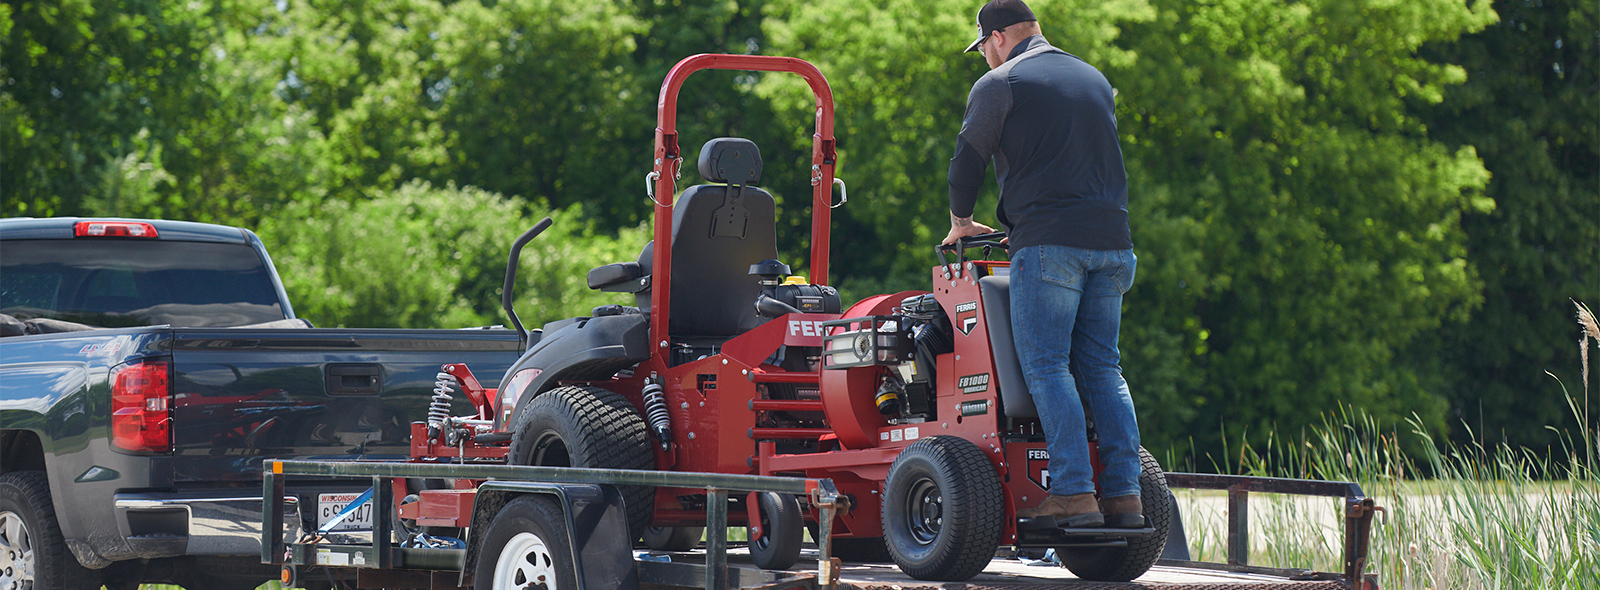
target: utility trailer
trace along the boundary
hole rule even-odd
[[[1028,567],[1013,559],[995,559],[976,578],[951,586],[910,579],[890,564],[845,563],[833,554],[830,531],[834,518],[848,511],[851,503],[830,481],[789,477],[480,464],[301,461],[270,461],[263,474],[262,563],[280,565],[285,588],[398,588],[502,590],[517,588],[556,590],[925,590],[1031,590],[1125,588],[1176,590],[1378,590],[1376,576],[1364,573],[1373,515],[1381,510],[1355,483],[1186,473],[1165,474],[1170,487],[1221,490],[1228,492],[1228,563],[1190,561],[1181,519],[1174,513],[1163,557],[1136,583],[1106,583],[1070,578],[1066,569]],[[1249,566],[1248,498],[1253,492],[1342,498],[1345,521],[1343,573]],[[775,570],[729,566],[728,499],[731,491],[805,496],[820,515],[814,566]],[[705,548],[668,554],[655,550],[636,560],[620,485],[703,489],[707,495]],[[371,537],[298,532],[304,521],[285,500],[285,482],[289,477],[372,481],[367,499],[351,503],[347,511],[366,501],[375,507]],[[418,481],[450,480],[461,489],[432,489],[397,497]],[[456,546],[417,546],[440,542],[422,531],[444,531],[464,537]]]
[[[690,590],[695,589],[830,590],[836,586],[839,561],[829,556],[830,543],[820,543],[815,573],[790,573],[727,567],[728,493],[732,491],[806,496],[820,514],[820,538],[828,539],[832,520],[844,501],[831,481],[789,477],[503,465],[309,461],[270,461],[263,474],[262,563],[282,566],[282,584],[294,588],[350,587],[503,590]],[[620,485],[703,489],[707,495],[704,564],[634,559]],[[295,534],[303,519],[285,522],[285,481],[292,476],[372,480],[370,491],[345,509],[347,513],[368,502],[374,507],[372,532],[367,543],[355,535],[331,535],[331,525],[304,535]],[[396,501],[396,491],[420,481],[455,480],[460,489],[425,489]],[[423,529],[461,531],[465,539],[429,536]],[[406,542],[394,544],[395,531],[403,530]]]

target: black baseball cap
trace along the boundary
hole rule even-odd
[[[979,11],[976,19],[981,31],[980,36],[965,49],[964,53],[975,51],[981,43],[989,37],[993,32],[1017,23],[1037,20],[1032,12],[1025,3],[1020,0],[990,0]]]

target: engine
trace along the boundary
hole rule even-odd
[[[954,351],[950,320],[931,293],[904,298],[892,314],[842,319],[823,325],[843,328],[826,337],[823,353],[825,368],[837,370],[871,366],[883,367],[876,389],[872,394],[872,402],[891,424],[917,423],[937,419],[936,394],[938,355]]]

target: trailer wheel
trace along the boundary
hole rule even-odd
[[[475,577],[475,590],[507,590],[541,587],[551,590],[577,590],[577,581],[570,541],[563,512],[553,499],[542,496],[523,495],[507,503],[492,520],[485,534]]]
[[[921,440],[907,447],[891,465],[885,485],[881,512],[887,547],[894,561],[903,572],[918,580],[963,581],[982,571],[996,551],[1003,522],[1003,502],[1000,483],[994,467],[981,450],[967,440],[950,436],[937,436]]]
[[[1147,572],[1159,558],[1166,543],[1172,508],[1163,469],[1152,455],[1141,447],[1139,451],[1141,459],[1140,490],[1142,509],[1147,521],[1155,530],[1154,535],[1130,538],[1126,547],[1090,548],[1075,548],[1057,547],[1056,551],[1064,566],[1079,577],[1087,580],[1123,582],[1132,580]]]
[[[654,458],[644,421],[630,403],[616,392],[594,387],[564,386],[540,394],[528,403],[518,419],[511,446],[510,462],[515,465],[654,470]],[[653,512],[654,489],[646,486],[618,486],[625,500],[629,530],[633,538],[638,539],[647,526]]]
[[[650,526],[643,531],[643,540],[646,546],[653,550],[678,552],[692,550],[698,545],[704,534],[705,527],[660,527]]]
[[[67,548],[56,521],[46,474],[39,471],[17,471],[0,476],[0,582],[7,588],[31,588],[35,590],[54,590],[99,587],[101,583],[96,572],[84,568]]]
[[[763,570],[787,570],[798,561],[802,542],[804,528],[802,515],[798,501],[793,495],[764,492],[757,494],[758,508],[760,515],[760,525],[763,532],[761,538],[750,542],[749,549],[754,564]]]

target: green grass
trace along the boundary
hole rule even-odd
[[[1400,435],[1380,433],[1374,424],[1358,419],[1351,424],[1325,427],[1298,445],[1277,445],[1264,455],[1246,450],[1243,472],[1260,475],[1355,481],[1386,510],[1374,524],[1369,570],[1378,574],[1384,589],[1600,589],[1600,485],[1595,478],[1596,439],[1590,430],[1566,449],[1564,463],[1521,448],[1441,445],[1417,429],[1412,434],[1425,450],[1419,460],[1400,453]],[[1251,498],[1251,565],[1342,571],[1343,525],[1340,500],[1255,494]],[[1226,561],[1226,503],[1223,494],[1177,490],[1194,560]]]

